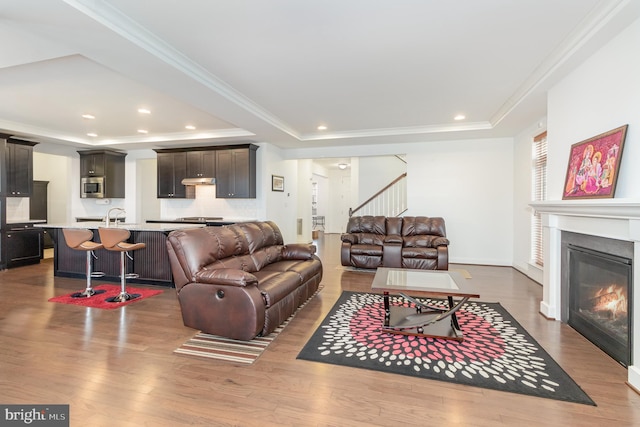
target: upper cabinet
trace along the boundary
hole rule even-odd
[[[125,198],[125,161],[126,153],[109,150],[86,150],[84,151],[78,151],[80,158],[80,168],[81,178],[94,177],[104,177],[105,186],[104,193],[105,198]]]
[[[186,160],[187,164],[186,169],[188,178],[216,178],[216,152],[212,150],[204,150],[202,151],[186,151]]]
[[[256,198],[256,151],[258,147],[250,143],[249,145],[238,148],[230,148],[216,151],[216,198]]]
[[[182,180],[187,177],[187,152],[164,152],[161,150],[157,150],[157,198],[191,198],[195,197],[195,191],[187,192],[187,188],[181,184]]]
[[[33,146],[38,143],[13,139],[9,139],[6,144],[6,169],[7,173],[6,178],[6,194],[10,197],[28,197],[31,195],[33,186]]]
[[[187,186],[180,184],[184,178],[215,178],[216,192],[216,198],[256,198],[256,150],[260,147],[252,144],[235,145],[165,149],[156,149],[158,178],[157,185],[157,198],[195,198],[195,188],[192,184]]]

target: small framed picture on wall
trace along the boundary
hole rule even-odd
[[[284,192],[284,176],[272,175],[272,191],[275,191]]]

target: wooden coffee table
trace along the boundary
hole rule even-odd
[[[377,269],[372,285],[372,292],[383,292],[385,315],[382,331],[390,333],[431,337],[462,341],[464,337],[455,313],[471,298],[481,297],[466,281],[460,273],[452,271],[381,268]],[[391,294],[399,295],[413,303],[415,307],[407,307],[391,306],[388,299]],[[446,306],[438,306],[426,304],[413,297],[446,298],[447,302]]]

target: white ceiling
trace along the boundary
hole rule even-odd
[[[270,142],[283,149],[487,137],[511,136],[546,115],[546,90],[585,58],[640,15],[639,1],[623,0],[225,0],[1,0],[0,13],[0,132],[35,140],[89,148],[96,146],[126,149],[222,144],[237,141]],[[140,106],[151,110],[150,116],[136,113]],[[97,116],[93,121],[81,118],[83,112]],[[465,114],[466,120],[454,121],[456,114]],[[185,130],[186,123],[196,125],[197,130]],[[148,135],[138,134],[138,129],[148,129]],[[322,123],[328,130],[316,130]]]

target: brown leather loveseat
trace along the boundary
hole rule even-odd
[[[321,261],[315,254],[316,246],[309,244],[283,244],[283,237],[277,225],[271,221],[243,223],[220,227],[207,227],[172,231],[168,236],[167,245],[174,281],[185,325],[208,333],[240,340],[249,340],[259,335],[265,336],[272,332],[295,312],[297,308],[317,291],[323,273]]]
[[[446,237],[446,232],[444,219],[440,217],[409,216],[401,217],[367,216],[355,216],[350,218],[347,227],[346,234],[342,234],[341,259],[341,265],[359,268],[375,268],[380,267],[443,270],[448,270],[448,249],[449,241]]]

